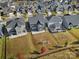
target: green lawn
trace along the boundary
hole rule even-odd
[[[70,45],[70,43],[77,40],[72,34],[67,31],[65,32],[54,33],[53,35],[56,39],[59,45],[64,45],[67,41]]]
[[[0,59],[3,59],[3,51],[4,49],[3,48],[3,43],[4,45],[3,41],[4,41],[1,37],[0,40]]]
[[[72,28],[74,29],[69,30],[70,33],[79,40],[79,29],[78,29]]]

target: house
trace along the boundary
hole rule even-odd
[[[79,4],[76,4],[76,8],[79,12]]]
[[[64,11],[64,7],[61,5],[59,5],[56,9],[56,11],[58,16],[62,16]]]
[[[26,27],[25,25],[25,27],[27,31],[27,32],[31,32],[30,26],[29,22],[25,22]]]
[[[63,6],[66,11],[68,11],[72,10],[72,6],[69,4],[64,4]]]
[[[2,29],[3,25],[1,23],[0,26],[0,37],[4,36],[3,35]]]
[[[79,3],[79,0],[77,0],[77,3]]]
[[[57,32],[63,30],[63,26],[62,25],[63,21],[62,17],[57,16],[53,16],[48,22],[48,28],[50,32]]]
[[[66,4],[68,4],[72,1],[70,0],[62,0],[61,3]]]
[[[79,15],[72,15],[68,16],[64,16],[63,25],[65,28],[69,29],[73,27],[79,27]]]
[[[8,31],[9,35],[16,35],[17,33],[16,34],[16,29],[14,28],[12,28]]]
[[[79,1],[79,0],[72,0],[72,2],[78,3]]]
[[[59,5],[56,10],[59,12],[59,11],[62,12],[64,11],[64,7],[61,5]]]
[[[51,11],[56,11],[56,7],[58,6],[56,1],[54,0],[53,0],[50,5]]]
[[[45,19],[43,15],[35,15],[37,16],[30,17],[29,20],[30,27],[31,31],[40,31],[44,30],[45,26],[45,24],[47,21],[46,17]]]
[[[12,19],[11,18],[8,22],[7,20],[6,26],[7,30],[9,33],[9,35],[15,35],[20,34],[24,32],[26,32],[25,25],[25,23],[23,19],[21,18],[16,18]]]
[[[4,0],[5,1],[1,0],[0,1],[0,6],[5,7],[8,5],[8,2]]]

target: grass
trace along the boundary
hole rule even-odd
[[[4,38],[0,38],[0,59],[3,59],[4,47]]]
[[[69,30],[70,33],[79,40],[79,29],[78,29],[72,28],[74,29]]]
[[[51,58],[56,59],[75,59],[76,57],[74,53],[69,51],[70,50],[64,50],[66,51],[62,51],[54,54],[47,55],[49,56],[45,56],[41,58],[38,59],[53,59]]]
[[[28,55],[29,53],[35,50],[35,49],[32,43],[31,34],[29,32],[27,35],[20,37],[12,39],[8,39],[7,42],[7,49],[6,47],[7,54],[7,58],[12,56],[16,57],[18,53],[23,53]],[[29,38],[28,39],[28,37],[29,37]]]
[[[28,21],[28,14],[24,13],[26,14],[23,14],[23,16],[26,22]]]
[[[53,38],[49,32],[43,32],[45,33],[34,34],[33,37],[33,42],[39,52],[42,46],[44,46],[48,48],[53,48],[53,45],[54,47],[57,43],[54,38],[54,36]],[[43,41],[46,41],[50,43],[48,43],[43,45],[43,43],[40,44],[38,43]]]
[[[67,31],[65,32],[54,33],[53,36],[56,38],[59,45],[64,45],[67,41],[70,45],[70,43],[76,40],[76,38],[71,35],[73,34],[71,34]]]
[[[69,12],[65,10],[63,13],[65,16],[65,14],[69,14]]]
[[[52,14],[52,15],[56,16],[55,15],[58,13],[53,11]]]
[[[30,52],[38,50],[36,51],[40,51],[40,50],[42,46],[42,44],[38,44],[38,42],[42,40],[46,40],[50,42],[50,44],[46,44],[43,46],[46,46],[48,48],[54,48],[52,47],[58,44],[59,45],[65,45],[63,44],[67,41],[70,43],[76,40],[76,38],[69,32],[68,31],[64,32],[54,33],[52,34],[47,31],[47,32],[37,34],[33,34],[33,35],[30,33],[27,34],[27,35],[20,37],[12,39],[8,39],[7,42],[7,57],[12,57],[10,56],[15,57],[16,57],[17,53],[21,52],[25,53],[26,56],[29,56]],[[53,54],[47,55],[49,56],[45,56],[41,58],[38,59],[53,59],[51,58],[58,59],[67,59],[65,58],[70,59],[76,59],[76,57],[74,53],[69,50],[65,51],[64,51]]]

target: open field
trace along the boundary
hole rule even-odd
[[[70,43],[77,40],[74,36],[67,31],[65,32],[54,33],[52,34],[56,39],[57,43],[59,43],[59,45],[64,45],[67,41],[70,45]]]
[[[72,35],[78,39],[79,39],[79,29],[73,29],[69,30],[69,31]]]

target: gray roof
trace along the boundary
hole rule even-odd
[[[67,4],[63,5],[64,9],[68,10],[70,6],[71,8],[71,5],[70,5]]]
[[[18,26],[26,25],[25,24],[25,23],[23,19],[24,18],[20,18],[16,20],[16,18],[12,19],[11,18],[8,22],[7,20],[7,26],[5,27],[9,28],[13,28],[17,22]]]
[[[45,19],[43,15],[37,15],[33,17],[30,17],[29,19],[29,23],[32,24],[37,24],[38,21],[40,21],[40,23],[44,24],[44,23],[48,22],[47,21],[46,17]]]
[[[48,22],[46,18],[42,15],[38,15],[38,18],[41,23],[43,23],[43,24]]]
[[[79,7],[79,4],[76,4],[76,7]]]
[[[64,7],[61,5],[59,5],[56,10],[59,11],[64,11]]]
[[[48,23],[60,22],[62,21],[62,18],[58,16],[53,16],[49,21]]]
[[[3,25],[1,23],[0,26],[0,31],[2,29]]]
[[[79,15],[72,15],[70,16],[64,16],[64,18],[69,25],[70,21],[73,25],[78,25],[79,23]]]
[[[76,4],[77,9],[79,12],[79,4]]]
[[[6,4],[9,3],[5,0],[5,2],[0,2],[0,6],[4,7],[8,5]]]
[[[32,17],[29,17],[29,23],[32,24],[36,24],[38,20],[34,17],[36,16]]]

